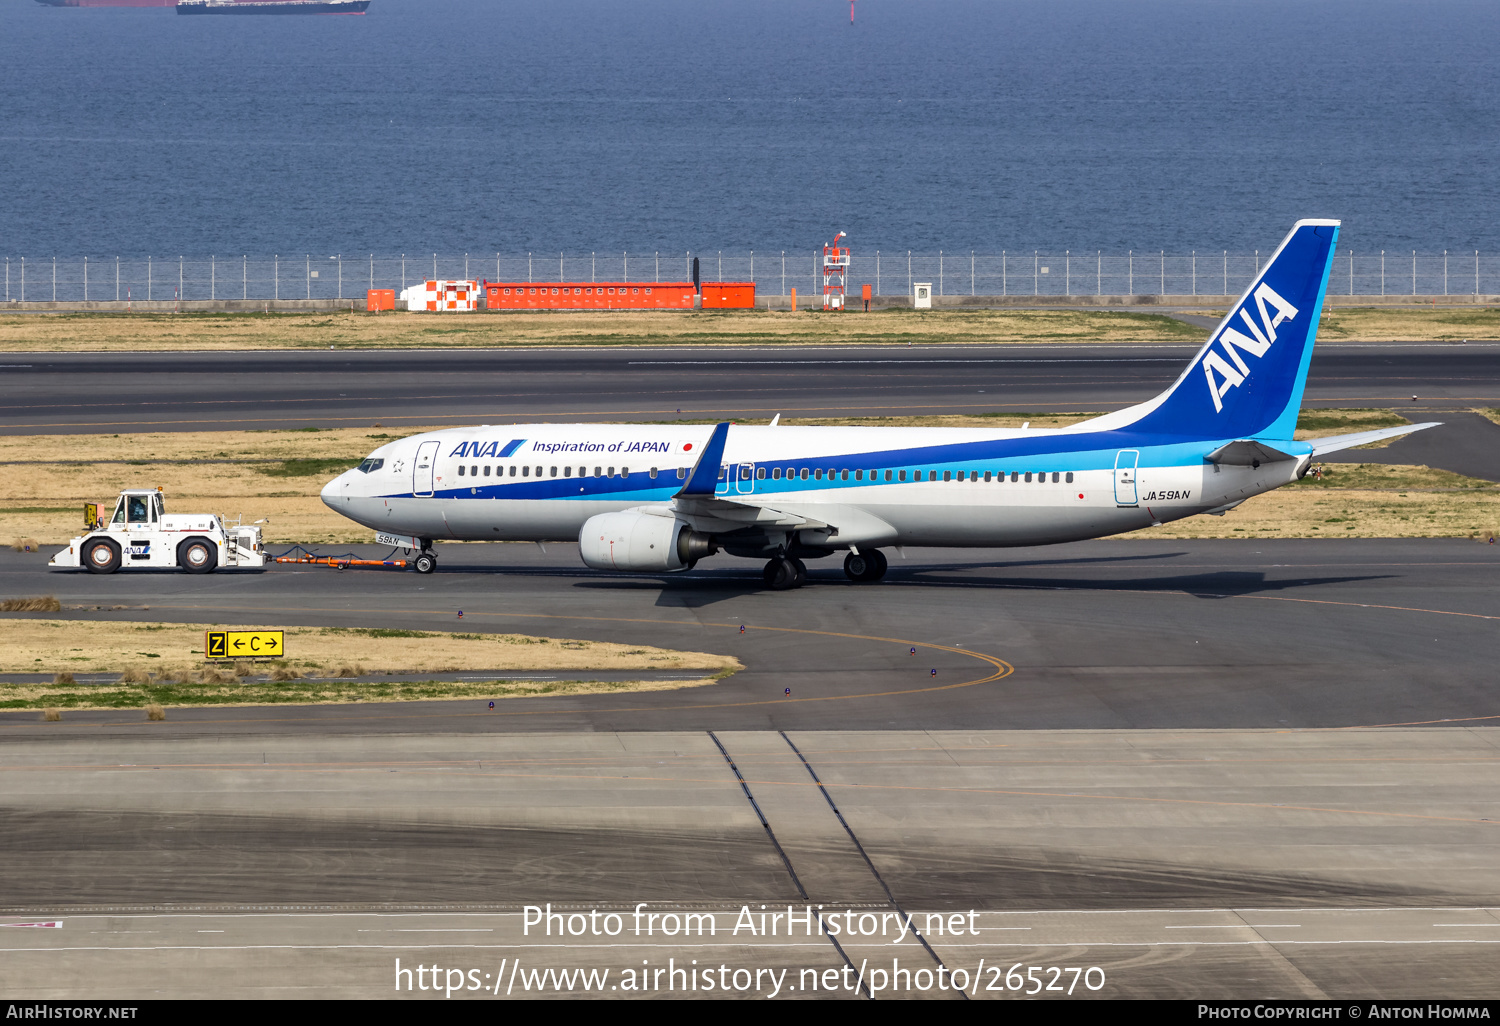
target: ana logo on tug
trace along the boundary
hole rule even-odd
[[[1252,372],[1240,354],[1241,350],[1257,358],[1263,357],[1277,337],[1276,326],[1297,316],[1298,311],[1266,284],[1262,283],[1253,294],[1259,314],[1260,325],[1255,324],[1248,303],[1237,311],[1250,335],[1246,335],[1231,325],[1226,327],[1215,342],[1222,346],[1224,356],[1211,346],[1203,359],[1202,364],[1211,397],[1217,413],[1223,411],[1223,398],[1230,389],[1239,386]],[[1267,306],[1275,310],[1273,315]]]

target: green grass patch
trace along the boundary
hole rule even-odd
[[[273,477],[303,477],[318,476],[347,470],[359,465],[360,459],[343,459],[316,458],[312,459],[292,459],[256,467],[257,472],[263,475]]]
[[[1351,408],[1347,409],[1304,409],[1299,415],[1296,426],[1298,431],[1336,431],[1346,429],[1350,432],[1400,426],[1410,423],[1408,419],[1388,410]]]

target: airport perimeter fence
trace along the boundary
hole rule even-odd
[[[361,299],[369,288],[403,288],[430,278],[533,282],[583,281],[643,283],[690,280],[693,257],[698,257],[703,281],[755,281],[759,296],[822,293],[821,250],[760,252],[458,254],[327,256],[148,257],[4,258],[4,302]],[[1130,251],[1106,254],[1101,251],[855,252],[846,282],[849,295],[856,298],[867,283],[875,295],[911,295],[914,283],[931,282],[934,295],[1053,296],[1221,296],[1245,290],[1270,253]],[[1338,251],[1329,286],[1330,294],[1393,296],[1491,295],[1500,293],[1500,255],[1467,251]]]

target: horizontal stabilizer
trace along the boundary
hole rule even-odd
[[[1209,462],[1221,465],[1258,467],[1262,464],[1291,460],[1298,457],[1275,448],[1263,442],[1248,440],[1236,440],[1220,447],[1205,457]]]
[[[1399,436],[1440,425],[1441,421],[1424,423],[1321,438],[1309,440],[1313,448],[1312,456],[1317,456]]]

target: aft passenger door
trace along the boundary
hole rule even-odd
[[[413,464],[413,482],[412,487],[413,495],[417,497],[431,497],[434,490],[435,463],[441,443],[437,441],[428,441],[421,444]]]
[[[1118,506],[1138,506],[1138,491],[1137,486],[1139,450],[1123,450],[1118,452],[1115,467],[1115,497]]]

